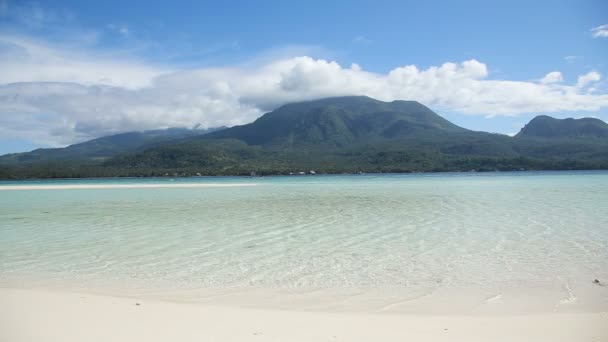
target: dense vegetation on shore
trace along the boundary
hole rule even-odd
[[[37,150],[29,153],[13,154],[0,157],[0,178],[110,177],[119,176],[177,176],[214,175],[285,174],[314,171],[318,173],[483,171],[608,169],[608,124],[596,119],[560,120],[544,116],[535,117],[516,137],[467,130],[453,124],[419,103],[411,101],[382,102],[366,97],[341,97],[285,105],[249,124],[210,132],[194,132],[190,130],[156,131],[152,134],[140,133],[105,137],[62,149]]]

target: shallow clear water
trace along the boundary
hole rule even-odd
[[[594,278],[608,281],[608,172],[520,173],[269,177],[263,178],[204,178],[174,179],[179,183],[257,183],[253,187],[41,190],[0,190],[0,286],[15,286],[65,283],[82,288],[109,286],[126,289],[165,290],[225,288],[326,289],[338,290],[343,288],[407,290],[484,289],[500,298],[511,289],[530,288],[556,290],[556,304],[582,301],[587,294],[602,309],[606,302],[608,288],[590,285]],[[115,179],[109,180],[74,180],[0,183],[0,187],[8,185],[169,183],[168,179]]]

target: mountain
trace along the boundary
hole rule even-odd
[[[505,135],[471,131],[453,124],[417,101],[382,102],[365,96],[348,96],[287,104],[262,116],[252,123],[227,129],[202,136],[185,139],[176,144],[165,144],[131,155],[125,155],[109,160],[105,165],[118,168],[125,167],[134,170],[155,169],[160,170],[180,170],[205,174],[248,174],[250,170],[259,173],[285,173],[313,169],[328,172],[353,172],[357,171],[376,172],[490,170],[583,168],[597,168],[608,163],[608,156],[604,157],[607,145],[583,141],[555,144],[550,142],[515,139]]]
[[[252,123],[209,134],[206,138],[241,140],[249,145],[259,145],[278,148],[295,148],[309,146],[343,148],[363,142],[389,140],[401,137],[428,134],[455,133],[468,131],[444,119],[420,103],[413,101],[402,101],[384,102],[363,96],[350,96],[288,104],[264,115]]]
[[[570,118],[564,119],[557,119],[546,115],[542,115],[534,118],[526,125],[521,130],[516,136],[518,138],[541,138],[562,139],[566,138],[570,139],[589,138],[608,139],[608,124],[601,120],[594,118],[588,118],[574,119]]]
[[[558,160],[566,160],[586,165],[590,163],[594,165],[603,164],[608,160],[608,124],[599,119],[591,118],[574,119],[570,118],[564,119],[557,119],[544,115],[533,118],[514,138],[513,143],[519,154],[526,157],[553,161]]]
[[[258,174],[287,174],[310,170],[327,173],[368,172],[478,171],[515,170],[608,169],[608,141],[601,133],[605,123],[595,119],[559,120],[547,117],[534,118],[516,137],[468,130],[451,123],[420,103],[413,101],[384,102],[361,96],[348,96],[287,104],[263,115],[252,123],[203,134],[185,131],[175,136],[163,131],[161,138],[122,136],[111,136],[53,151],[39,150],[24,154],[0,157],[0,161],[9,158],[14,163],[0,168],[0,178],[49,177],[137,176],[188,175],[247,175],[254,170]]]
[[[123,153],[131,153],[143,148],[150,147],[156,144],[174,142],[184,138],[196,136],[223,129],[224,127],[206,129],[204,130],[199,129],[173,128],[123,133],[102,137],[81,143],[71,145],[64,148],[53,148],[37,149],[31,152],[7,154],[0,157],[0,164],[12,164],[46,162],[53,162],[65,160],[78,160],[85,161],[104,160]]]

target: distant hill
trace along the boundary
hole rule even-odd
[[[105,164],[112,167],[127,167],[131,169],[190,170],[206,174],[247,174],[250,170],[260,173],[287,173],[301,170],[314,169],[329,172],[385,172],[535,169],[586,168],[608,167],[608,145],[584,140],[573,142],[530,141],[526,139],[517,139],[504,135],[472,131],[453,124],[417,101],[382,102],[365,96],[348,96],[288,104],[264,115],[252,123],[227,129],[202,136],[185,139],[176,144],[163,144],[132,155],[125,155],[110,160]]]
[[[513,150],[508,136],[471,131],[451,123],[420,103],[413,101],[382,102],[365,96],[349,96],[332,98],[288,104],[266,114],[249,124],[229,128],[202,136],[185,139],[176,144],[164,144],[133,155],[126,155],[108,161],[108,165],[116,167],[177,169],[202,167],[227,171],[247,168],[284,170],[302,168],[316,168],[338,170],[348,165],[347,170],[375,167],[386,169],[395,167],[419,169],[423,160],[437,159],[444,155],[454,155],[516,157],[517,153]]]
[[[528,137],[543,138],[556,138],[560,139],[567,138],[591,138],[608,139],[608,124],[601,120],[593,118],[588,118],[574,119],[570,118],[566,119],[557,119],[546,115],[542,115],[534,118],[526,125],[521,130],[516,136],[518,138]]]
[[[288,104],[262,116],[252,123],[231,128],[210,134],[204,138],[225,138],[241,140],[249,145],[260,145],[287,148],[311,146],[336,147],[342,148],[363,142],[380,141],[426,134],[455,133],[468,131],[444,119],[425,106],[415,101],[394,101],[389,103],[362,96],[350,96]]]
[[[162,143],[175,142],[181,139],[201,135],[221,129],[226,127],[212,128],[206,130],[181,128],[172,128],[157,130],[152,130],[137,132],[130,132],[101,137],[96,139],[68,146],[64,148],[51,148],[37,149],[30,152],[7,154],[0,157],[0,164],[36,163],[40,162],[68,160],[104,160],[120,154],[136,152],[139,149]]]
[[[287,174],[316,169],[317,173],[461,171],[596,169],[608,169],[608,141],[602,133],[606,124],[596,119],[560,120],[542,116],[535,118],[515,137],[468,130],[451,123],[420,103],[413,101],[384,102],[362,96],[348,96],[288,104],[266,114],[251,123],[204,134],[183,130],[132,133],[101,138],[62,149],[38,150],[27,153],[0,157],[0,161],[8,159],[13,162],[0,165],[0,178],[122,176],[200,175],[247,175],[253,171],[259,174]]]
[[[514,147],[520,155],[531,158],[553,161],[565,160],[580,164],[591,163],[597,165],[606,163],[608,159],[608,124],[598,119],[593,118],[571,119],[558,119],[542,115],[534,118],[515,135],[513,141]]]

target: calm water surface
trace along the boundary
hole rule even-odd
[[[378,292],[399,290],[426,295],[452,289],[482,291],[485,303],[507,301],[510,294],[527,288],[555,295],[546,302],[556,306],[585,305],[595,310],[608,310],[608,288],[591,284],[595,278],[608,282],[608,172],[562,172],[524,173],[269,177],[263,178],[193,178],[172,180],[178,183],[257,183],[254,187],[35,190],[0,190],[0,286],[10,287],[31,286],[40,287],[63,284],[81,288],[118,288],[142,291],[174,291],[200,289],[241,289],[266,288],[299,292],[348,289],[367,289]],[[165,179],[62,180],[58,181],[1,182],[0,187],[9,185],[170,183]]]

